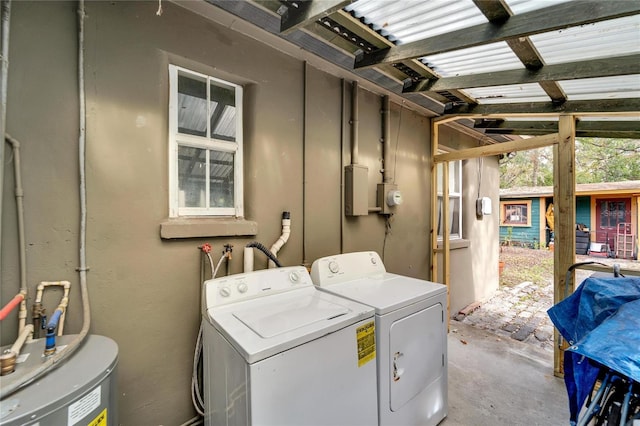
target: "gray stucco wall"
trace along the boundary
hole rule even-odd
[[[88,276],[92,315],[91,332],[113,338],[120,348],[118,377],[120,424],[127,425],[181,424],[193,416],[190,394],[191,364],[200,316],[201,258],[198,246],[210,241],[216,261],[224,243],[235,246],[229,272],[236,273],[242,269],[242,247],[254,239],[268,246],[279,237],[281,211],[291,211],[293,232],[278,256],[284,265],[309,264],[319,257],[343,251],[374,250],[382,254],[389,271],[425,279],[429,278],[430,119],[405,106],[391,103],[391,160],[396,166],[395,180],[405,197],[395,216],[385,243],[385,219],[377,214],[347,219],[341,212],[343,166],[349,163],[349,85],[345,91],[342,80],[235,31],[163,1],[163,16],[156,16],[157,2],[87,2],[85,61],[87,108]],[[31,290],[42,280],[70,280],[73,286],[65,331],[76,334],[83,325],[77,274],[79,205],[78,188],[78,131],[76,2],[14,2],[12,10],[7,131],[22,142],[28,257],[28,282]],[[172,63],[238,83],[245,86],[245,217],[258,223],[258,235],[244,238],[201,238],[169,241],[160,239],[159,226],[168,216],[168,65]],[[369,203],[374,207],[376,184],[381,181],[380,96],[364,89],[360,95],[360,159],[369,169]],[[10,153],[6,156],[3,217],[2,304],[18,291],[17,242]],[[467,286],[476,279],[492,279],[479,272],[487,265],[497,265],[497,238],[495,259],[483,257],[487,236],[454,254],[454,260],[465,266],[454,273],[452,294],[481,291]],[[12,318],[1,323],[3,346],[15,339],[16,321]],[[470,240],[482,232],[492,232],[489,221],[474,223],[466,232]],[[266,259],[256,252],[256,268],[266,267]],[[488,172],[483,187],[498,181]]]

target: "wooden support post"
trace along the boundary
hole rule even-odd
[[[554,146],[554,251],[554,305],[566,297],[566,274],[570,266],[575,263],[575,218],[576,214],[575,199],[575,117],[571,115],[560,115],[559,120],[559,143]],[[563,366],[564,353],[557,343],[554,347],[554,375],[563,376]],[[572,293],[575,282],[575,273],[570,277],[571,283],[568,292]],[[559,342],[558,331],[554,330],[555,343]]]
[[[439,215],[438,201],[438,163],[434,159],[439,150],[439,123],[432,122],[432,147],[431,178],[431,250],[431,281],[435,282],[439,282],[438,268],[438,254],[442,254],[442,279],[441,283],[447,286],[447,327],[449,326],[450,310],[450,253],[449,230],[449,203],[448,198],[449,190],[448,185],[449,181],[448,176],[448,162],[442,162],[442,198],[441,215]],[[438,249],[438,227],[439,219],[443,232],[442,247]]]
[[[449,326],[450,308],[450,229],[449,212],[450,208],[449,203],[449,163],[445,161],[442,165],[442,213],[441,217],[442,231],[442,259],[443,279],[442,283],[447,286],[447,330]]]
[[[437,163],[432,159],[438,153],[438,146],[439,128],[438,124],[432,121],[431,159],[432,157],[431,166],[431,275],[430,279],[434,282],[438,282],[438,257],[437,252],[438,234],[437,230],[438,220],[438,197],[437,174]]]

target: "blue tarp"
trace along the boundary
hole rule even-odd
[[[640,278],[598,278],[592,277],[586,279],[569,297],[548,310],[549,317],[561,334],[572,346],[565,352],[564,365],[565,382],[569,399],[571,422],[575,422],[581,407],[596,381],[600,367],[605,366],[636,381],[640,381]]]

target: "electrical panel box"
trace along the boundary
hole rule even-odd
[[[484,215],[491,215],[492,211],[492,207],[491,200],[489,197],[483,197],[476,200],[476,214],[479,218],[480,217]]]
[[[362,165],[353,164],[345,166],[345,215],[350,216],[359,216],[368,215],[368,168]]]

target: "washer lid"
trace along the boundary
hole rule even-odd
[[[286,292],[250,299],[245,301],[221,306],[208,309],[205,319],[210,324],[231,343],[231,344],[250,364],[345,328],[368,318],[373,320],[374,312],[373,308],[335,295],[319,291],[313,285]],[[354,330],[354,349],[356,344],[356,334]]]
[[[323,290],[373,307],[378,315],[382,315],[420,301],[446,292],[446,286],[427,281],[390,273],[385,273],[377,276],[370,276],[340,283],[333,284],[327,287],[319,287]]]
[[[268,338],[292,331],[319,322],[334,319],[349,313],[349,309],[331,302],[321,299],[311,294],[302,298],[283,303],[269,301],[261,305],[259,309],[234,312],[233,316],[239,320],[261,337]]]

